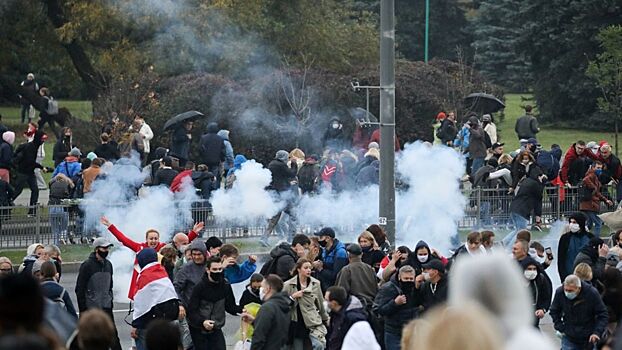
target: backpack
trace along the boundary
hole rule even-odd
[[[304,193],[312,192],[316,190],[319,177],[320,171],[317,165],[305,164],[301,168],[298,174],[298,183],[299,187],[302,191]]]
[[[82,175],[82,171],[81,171],[73,177],[72,180],[74,183],[74,187],[71,196],[72,199],[76,199],[83,198],[84,194],[84,180]]]
[[[61,294],[57,297],[53,299],[49,299],[53,302],[59,305],[62,309],[67,310],[66,304],[65,303],[63,299],[67,291],[63,287],[63,290]],[[48,281],[44,282],[45,283],[52,283],[54,282]]]
[[[46,112],[48,115],[56,115],[59,113],[59,109],[58,102],[51,97],[48,97],[48,103],[47,107]]]
[[[279,255],[278,257],[274,258],[271,257],[270,260],[265,263],[262,267],[260,271],[260,274],[265,277],[266,277],[271,274],[276,274],[277,262],[280,257]]]
[[[557,177],[560,169],[559,164],[551,152],[544,150],[538,152],[536,159],[536,163],[543,171],[547,176],[550,182]]]

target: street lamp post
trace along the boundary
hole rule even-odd
[[[380,17],[380,140],[380,182],[379,205],[379,223],[383,226],[391,244],[395,246],[395,179],[394,172],[395,164],[394,160],[395,156],[394,146],[395,142],[395,33],[394,0],[381,0]]]
[[[428,61],[428,54],[429,34],[429,15],[430,5],[429,0],[425,0],[425,28],[424,49],[424,62],[427,63]]]

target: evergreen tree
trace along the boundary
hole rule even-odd
[[[474,35],[474,41],[472,45],[474,52],[474,65],[482,74],[493,82],[510,90],[520,92],[527,91],[530,84],[530,66],[524,54],[515,52],[514,47],[520,35],[520,25],[517,21],[517,14],[523,1],[517,0],[481,0],[476,16],[471,24]]]

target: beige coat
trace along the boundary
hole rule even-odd
[[[302,297],[294,300],[294,304],[291,313],[291,320],[297,323],[297,307],[300,306],[304,321],[305,326],[309,329],[310,335],[319,340],[322,344],[326,344],[325,338],[327,330],[323,323],[329,320],[328,314],[324,307],[323,298],[320,281],[310,276],[308,286],[304,289]],[[283,291],[290,295],[298,291],[297,282],[298,284],[298,277],[297,275],[284,283]]]

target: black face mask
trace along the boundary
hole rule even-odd
[[[414,282],[408,281],[401,281],[400,284],[400,286],[404,294],[408,295],[412,293],[414,289],[415,285]]]
[[[363,247],[362,249],[363,253],[366,253],[372,250],[370,249],[373,247]]]
[[[326,247],[327,243],[327,241],[325,240],[323,241],[318,241],[318,244],[322,247]]]
[[[217,283],[221,282],[223,278],[223,273],[221,272],[210,272],[209,275],[212,280]]]
[[[259,289],[255,289],[251,288],[251,292],[257,296],[259,295],[259,291],[260,291]]]
[[[107,257],[109,253],[108,251],[104,251],[98,250],[97,253],[102,259],[106,259],[106,257]]]

